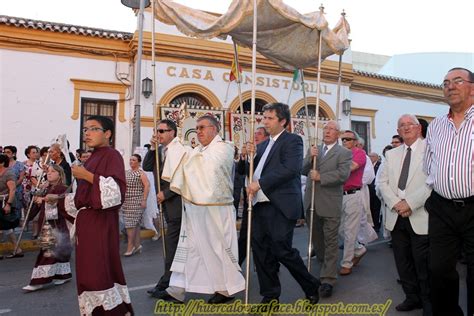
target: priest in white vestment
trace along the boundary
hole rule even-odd
[[[193,149],[183,146],[176,137],[168,146],[167,158],[163,170],[162,178],[170,183],[170,189],[182,196],[183,202],[183,210],[182,223],[179,242],[171,269],[172,273],[169,288],[161,292],[158,298],[169,301],[184,301],[185,292],[192,292],[208,294],[214,294],[207,303],[223,303],[233,299],[232,295],[245,289],[245,281],[238,263],[237,235],[235,221],[235,209],[233,205],[233,180],[232,176],[234,149],[233,145],[225,141],[218,135],[220,126],[218,121],[213,116],[203,116],[197,120],[196,130],[200,145]]]

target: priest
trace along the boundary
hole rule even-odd
[[[214,304],[222,303],[232,300],[235,293],[245,289],[245,281],[238,264],[237,237],[235,222],[235,209],[233,205],[233,180],[232,176],[234,147],[219,136],[220,124],[214,116],[206,115],[198,118],[196,129],[200,145],[193,149],[185,147],[175,138],[168,146],[168,154],[163,170],[162,178],[170,183],[170,189],[181,195],[183,200],[182,222],[179,242],[171,269],[172,273],[169,287],[155,296],[160,299],[175,302],[184,302],[185,292],[191,292],[207,294],[214,294],[207,303]]]

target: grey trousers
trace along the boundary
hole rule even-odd
[[[313,246],[318,262],[320,265],[320,275],[319,275],[321,283],[326,283],[334,286],[337,279],[337,275],[338,245],[338,234],[340,223],[340,217],[322,217],[314,214],[313,221],[313,233],[312,237]]]

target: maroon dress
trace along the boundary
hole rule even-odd
[[[133,311],[121,264],[119,248],[119,209],[124,200],[126,185],[124,163],[123,159],[119,152],[107,146],[95,149],[85,164],[85,168],[94,174],[93,185],[85,180],[79,180],[74,200],[75,207],[79,210],[76,219],[76,267],[78,296],[81,315],[124,315],[129,312],[133,316]],[[109,196],[115,194],[115,198],[119,198],[119,204],[105,209],[102,204],[105,192],[101,192],[100,184],[108,178],[112,178],[120,189],[120,192],[109,191]]]
[[[45,251],[41,249],[36,261],[31,278],[30,285],[41,285],[50,283],[56,280],[67,280],[72,278],[70,264],[71,250],[72,250],[70,241],[69,230],[66,221],[73,223],[74,219],[65,212],[63,207],[58,203],[58,219],[48,221],[54,231],[57,238],[57,245],[53,251],[54,255],[50,257],[45,257]],[[36,207],[31,212],[39,211],[39,223],[41,223],[40,231],[45,222],[45,202],[43,202],[40,207]],[[47,189],[47,194],[61,194],[65,192],[67,187],[63,185],[59,185],[55,186],[49,186]],[[35,217],[36,213],[32,216]]]

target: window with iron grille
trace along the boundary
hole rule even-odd
[[[353,131],[357,132],[360,137],[365,141],[364,147],[363,149],[367,152],[365,153],[369,153],[370,149],[370,133],[369,135],[370,128],[370,124],[369,122],[361,121],[351,121],[351,126]]]
[[[81,118],[80,135],[80,139],[81,149],[85,150],[89,149],[86,145],[83,139],[83,134],[82,130],[87,119],[91,116],[95,115],[99,115],[104,116],[110,118],[113,122],[115,128],[116,122],[116,101],[110,100],[99,99],[81,98]],[[115,129],[113,132],[111,147],[115,148]]]

